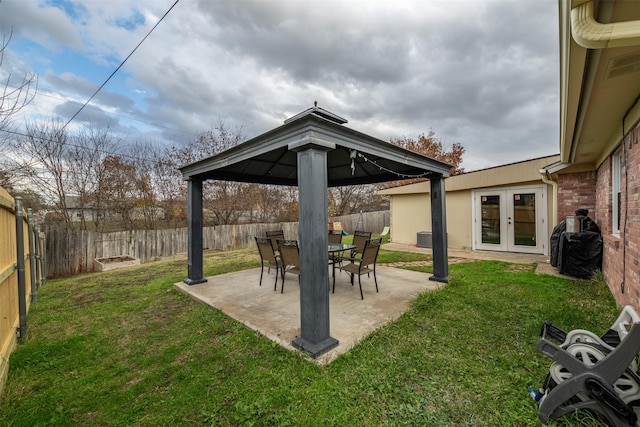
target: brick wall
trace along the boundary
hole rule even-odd
[[[596,188],[597,194],[596,202],[595,219],[602,231],[604,244],[603,255],[603,273],[606,281],[618,305],[632,304],[636,308],[640,307],[640,160],[640,126],[636,126],[627,136],[624,141],[623,164],[621,174],[621,194],[622,192],[620,231],[619,235],[612,234],[612,216],[613,212],[611,192],[612,188],[612,157],[609,158],[598,167]]]
[[[612,293],[619,304],[624,305],[619,301],[622,301],[624,296],[621,292],[621,283],[623,279],[623,261],[620,237],[612,234],[613,209],[612,198],[612,157],[608,157],[600,166],[597,171],[596,198],[596,209],[594,215],[594,219],[598,224],[601,230],[603,238],[603,272],[606,281]]]
[[[613,213],[612,202],[612,159],[610,156],[601,164],[597,171],[596,196],[596,208],[593,216],[592,217],[598,224],[603,235],[609,235],[612,231],[612,217]]]
[[[584,172],[558,175],[558,221],[564,220],[567,216],[574,215],[576,210],[584,208],[589,210],[589,216],[594,219],[592,214],[596,209],[596,186],[597,178],[595,170],[594,171]]]

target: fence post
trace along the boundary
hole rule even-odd
[[[27,208],[28,230],[28,237],[29,253],[30,267],[31,289],[31,303],[37,303],[37,279],[35,269],[36,260],[35,259],[35,248],[34,235],[33,216],[32,218],[33,213],[31,208]]]
[[[47,273],[46,264],[47,260],[46,253],[46,238],[47,234],[43,232],[44,236],[42,238],[42,244],[40,248],[41,249],[40,254],[41,279],[41,285],[44,285],[46,283]],[[38,234],[40,237],[40,228],[38,228]]]
[[[20,343],[25,340],[28,332],[27,327],[27,310],[26,291],[25,274],[24,255],[24,223],[22,198],[18,196],[15,200],[16,228],[17,254],[17,264],[16,268],[18,277],[18,296],[19,316],[18,339]]]
[[[34,232],[33,230],[34,236],[35,255],[36,263],[35,261],[36,290],[38,290],[42,284],[41,267],[42,258],[41,255],[41,248],[40,229],[35,222],[34,227]]]

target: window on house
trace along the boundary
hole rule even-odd
[[[619,148],[612,156],[612,230],[613,234],[620,234],[621,203],[621,193],[622,171],[623,160],[622,157],[622,152]]]

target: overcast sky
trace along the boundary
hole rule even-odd
[[[558,0],[343,0],[339,1],[267,0],[181,0],[70,126],[109,126],[129,140],[185,141],[222,119],[231,126],[241,126],[247,139],[283,124],[283,120],[311,107],[314,103],[348,120],[347,126],[384,140],[402,137],[414,138],[431,130],[447,145],[457,142],[467,148],[462,166],[469,171],[558,153]],[[14,77],[33,71],[39,75],[38,96],[23,116],[28,119],[59,117],[66,122],[113,72],[176,0],[0,0],[0,28],[5,36],[14,31],[0,70],[0,77],[11,71]]]

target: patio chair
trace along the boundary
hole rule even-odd
[[[351,281],[352,287],[354,282],[354,275],[358,274],[358,277],[361,299],[364,299],[361,283],[361,275],[366,274],[373,273],[376,290],[378,293],[378,287],[375,267],[381,243],[381,239],[371,239],[365,241],[361,258],[355,257],[350,259],[350,263],[340,266],[340,269],[351,274]],[[332,292],[335,292],[335,280],[334,282]]]
[[[281,293],[283,293],[284,285],[284,281],[286,273],[298,274],[298,280],[300,280],[300,264],[299,249],[297,240],[278,240],[278,246],[282,264],[282,280]]]
[[[339,230],[335,229],[333,230],[329,230],[328,235],[328,244],[342,244],[342,238],[343,234],[341,229]],[[341,264],[342,260],[342,256],[343,252],[341,251],[339,252],[330,252],[329,257],[329,265],[337,264]]]
[[[278,249],[277,240],[285,240],[284,234],[284,230],[272,230],[270,231],[266,231],[265,236],[271,240],[273,248],[277,251]]]
[[[354,231],[352,244],[357,247],[351,251],[350,259],[357,255],[363,253],[365,242],[371,238],[372,233],[365,231],[358,231]]]
[[[331,244],[333,243],[338,244],[342,243],[342,239],[343,233],[342,235],[342,230],[329,230],[328,235],[328,243]]]
[[[270,272],[270,268],[274,268],[276,271],[276,275],[274,285],[274,292],[277,288],[277,282],[278,270],[281,270],[283,266],[281,261],[274,251],[271,240],[268,238],[256,237],[255,238],[258,249],[261,259],[261,266],[260,287],[262,280],[264,267],[267,266],[268,268],[268,272]]]

